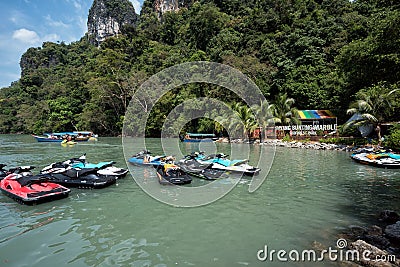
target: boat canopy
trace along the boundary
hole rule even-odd
[[[90,136],[88,135],[96,136],[93,132],[89,131],[75,131],[71,132],[58,132],[48,133],[44,133],[44,135],[51,136],[49,135],[58,136],[64,136],[66,135],[75,136],[81,135],[86,136]]]
[[[188,136],[193,137],[215,137],[215,134],[211,134],[199,133],[186,133]]]
[[[95,134],[91,131],[75,131],[72,133],[76,134],[89,135],[93,135]]]
[[[56,133],[45,133],[45,135],[62,136],[68,135],[73,136],[77,136],[78,134],[79,133],[69,132],[60,132]]]

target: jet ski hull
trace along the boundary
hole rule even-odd
[[[69,188],[74,187],[74,188],[89,189],[97,189],[104,188],[116,183],[116,176],[105,176],[93,174],[83,175],[85,176],[72,177],[63,173],[51,173],[50,176],[51,176],[50,180],[55,183],[62,185]]]
[[[0,189],[4,194],[18,202],[24,204],[32,205],[64,198],[68,197],[71,190],[59,184],[53,183],[48,181],[48,177],[44,176],[32,176],[34,175],[26,176],[22,176],[13,173],[9,175],[0,181]],[[25,182],[23,183],[21,182],[22,178]]]
[[[155,166],[158,179],[159,183],[163,185],[182,185],[191,183],[192,181],[188,174],[184,173],[180,168],[176,166],[177,168],[175,174],[167,174],[164,170],[164,165],[158,165],[160,166]]]

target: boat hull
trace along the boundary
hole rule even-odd
[[[393,169],[400,169],[400,162],[399,160],[384,158],[386,159],[371,159],[366,156],[370,153],[356,153],[358,154],[353,154],[350,156],[352,160],[360,164],[367,165],[380,168]]]
[[[49,142],[60,143],[66,140],[63,139],[61,138],[54,138],[43,136],[31,135],[39,142]],[[91,138],[87,137],[78,137],[73,140],[75,142],[85,142],[89,140]]]
[[[158,159],[151,161],[145,162],[143,158],[137,158],[133,157],[129,159],[128,158],[128,162],[135,165],[149,165],[158,166],[163,164],[163,162],[159,159]]]
[[[179,185],[190,184],[192,181],[192,179],[185,173],[181,171],[179,171],[179,175],[177,176],[168,176],[163,170],[164,166],[160,165],[159,166],[155,166],[159,183],[163,185]]]
[[[50,180],[55,183],[62,185],[69,188],[94,189],[99,189],[107,187],[116,183],[116,177],[114,176],[101,175],[91,174],[81,176],[76,178],[65,174],[67,173],[52,173]]]
[[[60,139],[54,139],[46,137],[37,136],[33,135],[34,138],[39,142],[49,142],[60,143],[64,140]]]
[[[214,140],[210,139],[184,139],[183,142],[189,143],[193,143],[208,142],[214,142]]]
[[[30,205],[42,203],[64,198],[69,197],[70,189],[55,183],[48,182],[46,177],[40,176],[28,176],[18,177],[17,174],[10,174],[0,182],[0,190],[6,195],[12,199],[22,204],[26,204]],[[25,183],[19,182],[20,179],[24,179]],[[32,182],[29,182],[29,179],[32,179]]]

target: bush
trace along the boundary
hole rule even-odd
[[[291,140],[290,136],[288,135],[290,134],[286,134],[283,138],[282,141],[285,142],[290,142]]]
[[[396,124],[390,131],[390,134],[385,136],[384,138],[383,145],[386,147],[398,150],[400,150],[400,124]]]

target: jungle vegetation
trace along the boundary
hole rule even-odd
[[[282,96],[294,100],[296,109],[329,109],[339,117],[339,122],[343,123],[350,117],[345,112],[358,100],[377,99],[376,88],[385,94],[400,88],[400,3],[395,0],[239,0],[205,0],[193,1],[189,6],[178,11],[165,13],[161,18],[152,9],[153,0],[145,0],[137,25],[123,27],[121,35],[107,39],[98,47],[91,44],[88,35],[71,44],[46,42],[40,47],[29,48],[21,58],[21,79],[0,90],[0,133],[42,133],[48,131],[91,130],[101,135],[115,136],[121,134],[125,113],[132,95],[141,84],[154,74],[166,68],[183,62],[208,61],[223,63],[238,69],[254,81],[271,104]],[[148,136],[159,136],[166,114],[186,99],[197,97],[212,97],[223,101],[245,114],[239,105],[243,105],[240,99],[226,89],[208,84],[191,84],[170,91],[155,105],[146,127]],[[400,121],[398,95],[386,106],[379,106],[379,121]],[[198,119],[184,125],[186,131],[223,131],[219,125],[207,119]]]

